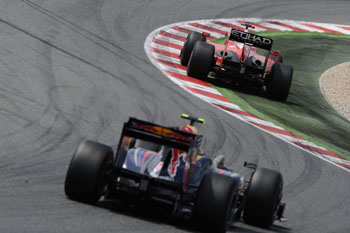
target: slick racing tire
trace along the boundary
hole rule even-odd
[[[182,51],[181,50],[180,61],[181,65],[186,66],[187,66],[193,49],[196,42],[199,41],[206,41],[206,37],[201,35],[201,33],[193,31],[191,31],[187,36]]]
[[[197,198],[194,209],[194,220],[197,225],[204,230],[208,232],[226,232],[230,226],[233,220],[234,212],[236,208],[237,198],[237,192],[238,184],[236,180],[231,177],[226,176],[214,173],[207,173],[202,180],[199,189]]]
[[[246,194],[245,204],[243,210],[243,220],[248,224],[267,228],[272,225],[275,219],[276,212],[282,197],[283,181],[282,176],[279,172],[264,168],[259,168],[253,173],[251,181]]]
[[[197,41],[195,45],[192,52],[188,65],[187,70],[187,74],[188,76],[203,80],[207,78],[208,74],[212,68],[214,64],[214,59],[215,47],[212,45],[201,41]]]
[[[273,64],[270,75],[267,77],[266,94],[268,98],[279,101],[283,102],[287,100],[289,93],[292,81],[293,73],[293,68],[292,66],[280,63],[279,64],[278,62]]]
[[[65,184],[65,194],[70,198],[78,201],[95,203],[94,202],[98,201],[105,191],[112,168],[113,160],[113,153],[111,147],[92,141],[86,140],[81,142],[74,154],[71,161],[66,175]]]

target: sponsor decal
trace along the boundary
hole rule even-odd
[[[230,40],[234,40],[236,41],[245,43],[249,43],[257,47],[258,47],[269,50],[272,46],[273,40],[270,38],[259,36],[255,34],[250,33],[238,30],[232,29],[231,32],[230,36]]]
[[[133,127],[147,131],[163,137],[173,138],[182,140],[186,141],[190,141],[192,139],[181,134],[180,133],[170,129],[159,126],[139,125],[141,124],[133,123]]]
[[[158,177],[159,173],[162,168],[164,162],[162,161],[160,161],[150,174],[152,177]]]
[[[175,177],[177,170],[177,169],[181,162],[181,158],[184,162],[186,161],[187,153],[183,151],[177,149],[173,149],[172,156],[170,163],[168,167],[168,173],[170,177]]]

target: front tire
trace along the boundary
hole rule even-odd
[[[215,48],[213,45],[200,41],[198,41],[195,45],[192,52],[188,65],[187,70],[187,75],[191,77],[197,78],[203,80],[207,77],[214,64],[214,58]]]
[[[244,207],[243,212],[243,218],[246,223],[267,228],[272,225],[275,219],[275,216],[277,209],[282,197],[283,181],[282,176],[279,172],[264,168],[258,168],[252,176],[251,182],[246,194],[246,198]]]
[[[70,198],[78,201],[89,202],[94,202],[98,201],[105,191],[106,186],[108,182],[109,175],[112,168],[113,160],[113,153],[111,147],[92,141],[87,140],[80,143],[73,156],[66,175],[65,184],[65,194]]]
[[[292,81],[293,73],[293,68],[292,66],[280,63],[276,62],[278,63],[274,63],[271,70],[271,74],[268,76],[267,81],[266,90],[266,94],[268,98],[283,102],[287,100],[289,93]]]
[[[206,41],[206,37],[202,36],[202,34],[198,32],[192,31],[187,35],[182,51],[181,50],[180,61],[181,65],[186,66],[187,66],[193,49],[196,42],[199,41]]]
[[[233,220],[236,204],[238,184],[236,180],[231,177],[226,176],[214,173],[207,173],[204,177],[199,188],[198,195],[195,205],[194,214],[194,219],[196,223],[202,227],[205,231],[214,232],[226,232],[230,226]]]

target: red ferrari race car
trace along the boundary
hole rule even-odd
[[[255,28],[249,24],[243,24],[247,29],[243,31],[232,29],[228,34],[224,44],[218,44],[206,40],[211,35],[205,32],[201,33],[193,31],[189,33],[180,54],[180,61],[182,66],[187,66],[187,75],[196,78],[203,80],[209,76],[222,80],[226,83],[232,85],[246,85],[260,88],[261,87],[266,88],[266,96],[271,99],[279,101],[286,101],[291,86],[293,73],[293,67],[283,63],[283,59],[279,52],[272,50],[273,39],[248,32],[248,28]]]

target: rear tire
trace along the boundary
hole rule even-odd
[[[250,185],[247,191],[246,196],[245,205],[243,211],[243,218],[246,223],[257,226],[264,227],[268,227],[272,225],[275,219],[275,214],[282,197],[283,181],[282,176],[279,172],[264,168],[258,168],[254,173],[252,177]]]
[[[237,181],[231,177],[226,176],[214,173],[207,173],[204,177],[199,188],[198,195],[195,205],[194,214],[194,219],[197,224],[204,230],[210,232],[226,232],[230,226],[233,220],[236,203],[237,196],[236,196],[238,185]]]
[[[266,92],[268,98],[283,102],[287,100],[292,81],[293,73],[293,68],[292,66],[280,63],[276,62],[278,63],[274,63],[271,70],[271,74],[269,75],[267,79]]]
[[[182,52],[181,50],[180,61],[181,65],[186,66],[187,66],[193,49],[196,42],[199,41],[206,41],[206,37],[202,36],[202,34],[198,32],[192,31],[187,35],[187,37],[183,47]]]
[[[207,77],[214,64],[214,58],[215,48],[213,45],[200,41],[198,41],[195,45],[192,52],[188,65],[187,70],[187,75],[191,77],[197,78],[203,80]]]
[[[101,196],[105,193],[108,180],[112,168],[113,160],[113,153],[111,147],[92,141],[87,140],[80,143],[73,156],[66,175],[65,184],[65,194],[72,199],[85,202],[95,202],[99,200]]]

